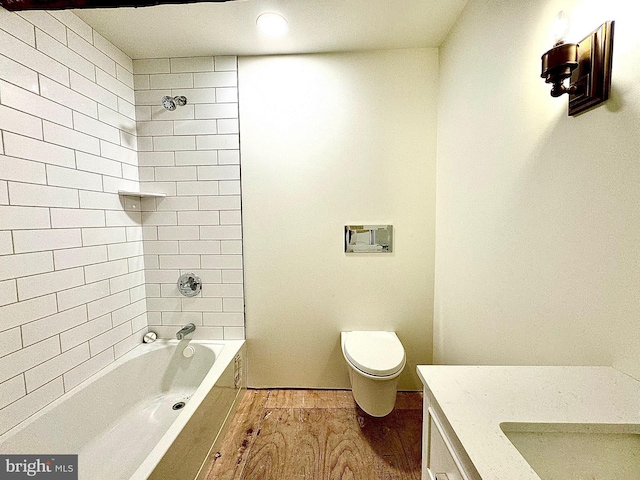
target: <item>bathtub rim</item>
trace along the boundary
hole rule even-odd
[[[128,480],[146,480],[158,465],[168,450],[214,386],[222,374],[241,350],[247,340],[191,340],[195,343],[216,344],[223,344],[223,349],[189,401],[148,455]],[[186,340],[179,341],[170,339],[167,343],[178,344]]]
[[[37,412],[13,427],[0,436],[0,449],[3,443],[29,426],[74,395],[83,390],[88,386],[129,361],[157,350],[169,347],[179,348],[181,343],[185,347],[191,344],[201,345],[214,351],[215,357],[213,364],[186,405],[172,423],[141,464],[136,469],[130,479],[146,479],[157,465],[216,382],[235,357],[247,340],[200,340],[186,339],[179,341],[175,339],[159,339],[155,342],[150,344],[141,343],[132,349],[57,398]]]

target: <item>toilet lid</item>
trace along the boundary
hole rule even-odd
[[[405,354],[404,349],[400,341],[394,332],[370,331],[356,331],[348,333],[345,337],[344,350],[346,358],[357,368],[366,373],[377,376],[385,376],[394,374],[404,367],[405,359]]]

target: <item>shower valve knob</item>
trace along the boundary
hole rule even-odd
[[[198,276],[193,273],[187,273],[180,276],[177,283],[178,288],[181,294],[189,297],[198,295],[200,293],[202,286],[202,281]]]

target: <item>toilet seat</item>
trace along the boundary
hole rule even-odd
[[[359,370],[367,374],[379,377],[391,376],[400,372],[404,367],[406,360],[405,351],[395,332],[373,331],[353,331],[344,333],[343,352],[347,361]]]

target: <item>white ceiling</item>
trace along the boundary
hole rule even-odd
[[[202,3],[133,8],[73,10],[79,17],[133,58],[182,57],[216,55],[250,55],[328,52],[439,46],[468,0],[241,0],[221,3]],[[262,38],[255,29],[256,18],[263,12],[277,12],[289,21],[289,32],[286,37],[277,39]]]

